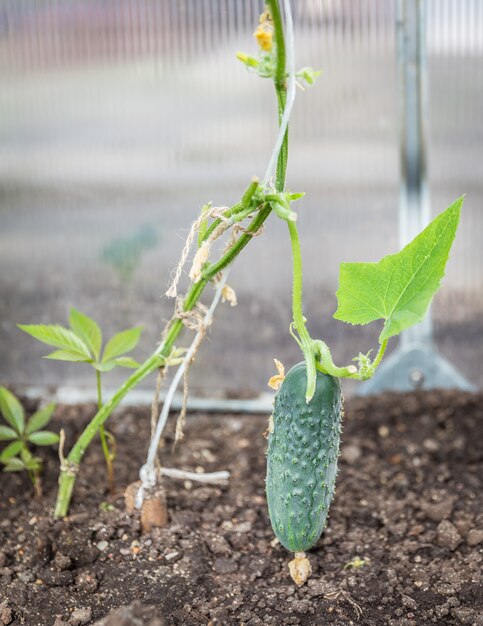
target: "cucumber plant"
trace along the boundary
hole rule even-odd
[[[15,472],[26,471],[32,483],[37,497],[42,495],[41,481],[42,459],[34,455],[30,449],[31,445],[40,446],[48,446],[57,444],[59,440],[59,435],[45,429],[49,422],[55,409],[56,404],[52,403],[38,410],[27,420],[22,406],[16,397],[4,387],[0,387],[0,413],[7,425],[0,424],[0,442],[9,442],[0,453],[0,461],[4,466],[4,472]]]
[[[140,327],[131,328],[117,333],[109,339],[103,349],[102,331],[96,321],[74,308],[71,308],[69,318],[70,329],[58,325],[32,324],[26,325],[18,324],[18,328],[47,345],[57,349],[44,357],[48,359],[91,364],[96,374],[97,396],[98,410],[103,406],[102,383],[102,374],[110,371],[117,367],[137,369],[140,364],[127,354],[137,346],[142,331]],[[106,463],[109,488],[112,494],[115,490],[114,461],[116,457],[116,446],[114,436],[101,425],[99,429],[101,444]]]

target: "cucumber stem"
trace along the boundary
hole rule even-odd
[[[296,222],[287,221],[292,248],[293,270],[292,309],[294,327],[298,334],[302,350],[306,364],[307,378],[306,400],[307,404],[312,398],[315,392],[316,384],[316,373],[315,358],[312,340],[306,326],[302,305],[303,297],[303,287],[302,260],[299,236]]]

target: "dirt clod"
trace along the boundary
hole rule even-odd
[[[462,539],[455,526],[451,522],[444,520],[438,525],[437,532],[437,541],[438,545],[442,547],[447,548],[453,551],[459,546],[462,541]]]

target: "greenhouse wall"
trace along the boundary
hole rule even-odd
[[[86,2],[67,0],[5,0],[0,9],[0,380],[26,386],[90,386],[92,373],[88,367],[44,361],[45,348],[17,330],[16,323],[66,323],[72,305],[97,319],[107,334],[128,326],[145,327],[136,357],[150,354],[173,310],[173,301],[164,296],[191,224],[206,201],[220,207],[235,203],[253,175],[263,176],[276,134],[275,100],[271,83],[249,73],[234,55],[240,50],[256,53],[252,34],[263,4],[249,0],[110,0]],[[304,257],[305,306],[313,334],[329,341],[338,362],[377,346],[378,325],[353,328],[331,319],[335,310],[338,268],[341,261],[374,261],[398,249],[399,168],[398,97],[396,86],[396,3],[391,0],[298,0],[295,5],[297,67],[309,65],[323,71],[316,85],[297,94],[290,137],[291,153],[287,182],[291,190],[307,192],[297,205]],[[433,216],[465,192],[463,218],[443,286],[432,308],[436,346],[472,383],[482,387],[483,321],[483,71],[483,4],[477,0],[427,0],[427,41],[429,76],[429,180]],[[284,223],[273,218],[237,261],[229,279],[238,296],[238,307],[221,306],[191,373],[190,387],[201,395],[253,395],[265,389],[276,357],[288,364],[301,358],[289,333],[291,288],[290,246]],[[108,384],[113,386],[125,373],[112,372]]]

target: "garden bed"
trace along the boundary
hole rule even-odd
[[[103,622],[109,626],[224,624],[229,625],[330,624],[339,625],[358,624],[406,626],[480,624],[483,515],[479,501],[483,473],[481,459],[483,396],[441,391],[351,399],[347,404],[337,491],[327,528],[316,549],[309,553],[313,574],[307,585],[298,590],[287,573],[288,553],[273,540],[264,494],[266,416],[193,416],[188,420],[185,442],[172,453],[172,423],[165,440],[161,461],[168,466],[209,471],[228,469],[233,473],[229,486],[219,487],[166,479],[171,526],[141,537],[138,520],[125,514],[123,488],[137,479],[137,472],[145,459],[149,433],[149,410],[132,408],[118,412],[109,425],[118,442],[117,477],[119,497],[106,496],[103,460],[99,444],[92,445],[82,465],[69,518],[55,521],[51,517],[56,490],[58,464],[55,450],[41,452],[47,455],[43,502],[34,501],[25,476],[0,473],[0,624],[50,626],[93,624],[120,606],[128,607]],[[94,406],[58,407],[50,429],[65,428],[68,448],[94,411]]]

